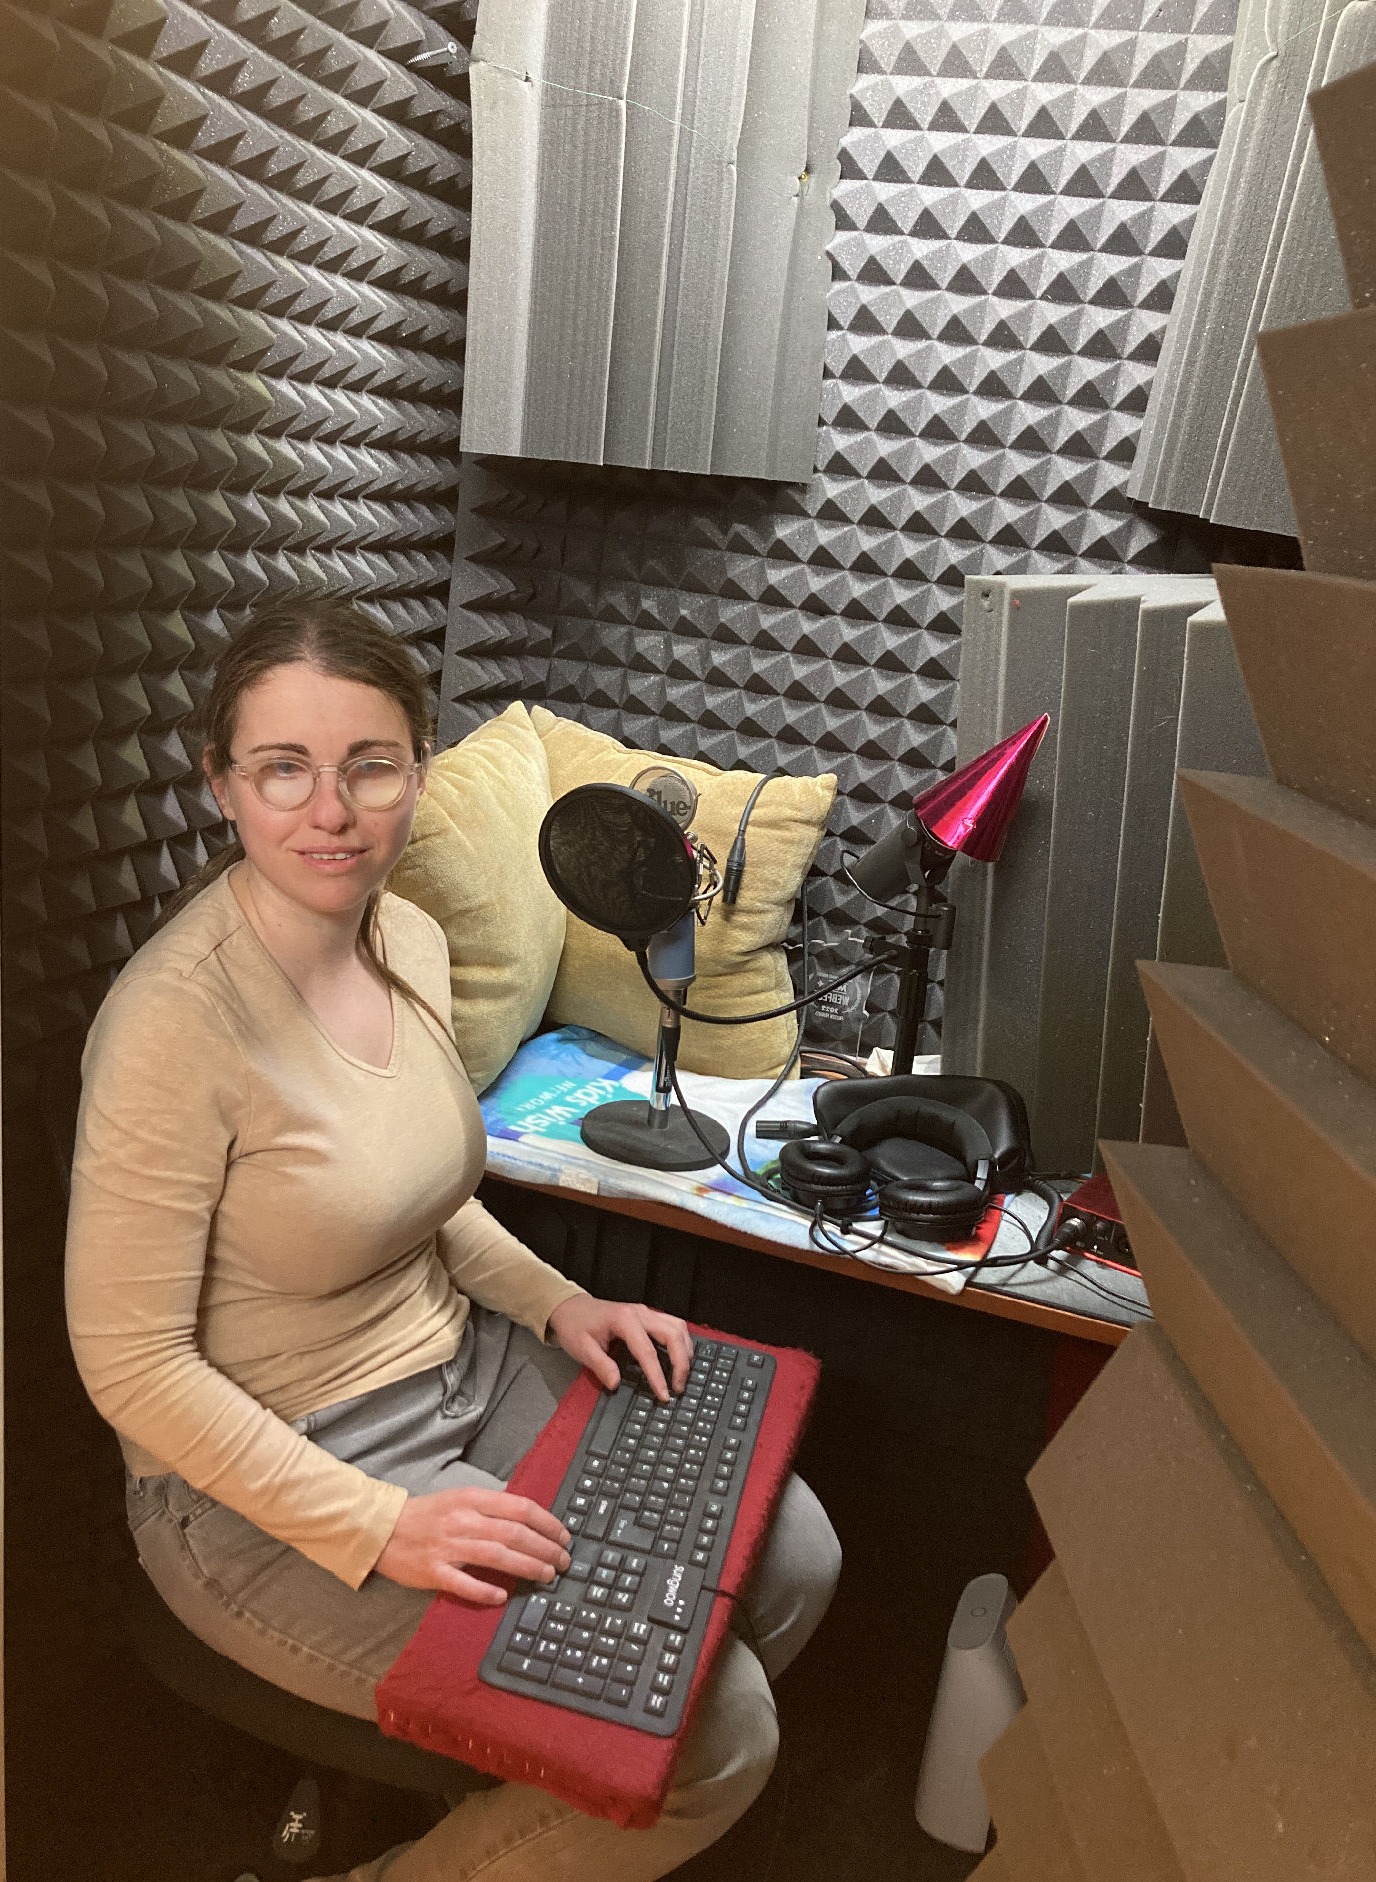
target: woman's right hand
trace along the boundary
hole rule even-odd
[[[523,1580],[547,1583],[569,1565],[570,1534],[556,1517],[529,1498],[477,1486],[410,1496],[403,1507],[391,1537],[375,1565],[379,1572],[402,1585],[444,1592],[485,1605],[500,1605],[508,1598],[506,1590],[465,1571],[465,1567],[490,1568]]]

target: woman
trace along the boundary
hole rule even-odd
[[[503,1598],[473,1567],[548,1582],[567,1562],[568,1531],[547,1511],[503,1487],[581,1364],[614,1389],[613,1341],[623,1340],[662,1397],[684,1388],[692,1347],[684,1322],[638,1305],[597,1300],[537,1259],[472,1198],[485,1161],[483,1122],[448,1029],[448,953],[436,923],[383,888],[407,841],[430,747],[427,692],[405,649],[355,607],[325,602],[275,609],[251,622],[223,658],[206,704],[205,774],[239,840],[198,878],[118,979],[87,1042],[68,1243],[68,1322],[82,1379],[126,1451],[130,1521],[142,1561],[168,1605],[211,1646],[281,1686],[324,1705],[372,1719],[374,1687],[416,1628],[435,1590],[490,1604]],[[745,1603],[741,1626],[715,1670],[657,1827],[625,1832],[530,1788],[508,1784],[472,1796],[423,1839],[354,1870],[349,1882],[533,1882],[533,1877],[629,1882],[661,1876],[720,1834],[754,1799],[770,1771],[777,1739],[769,1684],[821,1619],[839,1566],[835,1537],[810,1491],[790,1482]]]

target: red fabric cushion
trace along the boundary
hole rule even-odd
[[[680,1748],[729,1627],[733,1601],[748,1580],[794,1456],[817,1385],[819,1362],[804,1352],[749,1342],[775,1358],[777,1367],[683,1718],[673,1737],[659,1737],[486,1685],[477,1671],[505,1610],[499,1607],[477,1607],[442,1593],[434,1598],[417,1631],[376,1690],[380,1729],[499,1777],[539,1786],[580,1809],[630,1828],[649,1827],[659,1818]],[[511,1480],[510,1489],[549,1506],[602,1390],[586,1371],[574,1382]],[[703,1338],[732,1338],[695,1326]]]

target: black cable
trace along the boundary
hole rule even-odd
[[[1064,1278],[1074,1281],[1117,1306],[1148,1319],[1153,1317],[1148,1303],[1133,1300],[1101,1285],[1098,1281],[1080,1272],[1057,1251],[1049,1251],[1041,1258],[1047,1265],[1056,1267]]]
[[[744,1133],[749,1120],[781,1087],[799,1054],[800,1046],[797,1042],[789,1059],[764,1096],[744,1114],[737,1136],[737,1151],[743,1168],[738,1172],[717,1152],[699,1126],[679,1084],[676,1068],[669,1069],[673,1092],[692,1129],[715,1164],[731,1177],[767,1200],[809,1218],[809,1239],[816,1248],[819,1233],[828,1239],[823,1251],[853,1259],[864,1259],[863,1250],[877,1248],[888,1240],[888,1225],[877,1237],[856,1236],[854,1230],[834,1231],[824,1222],[820,1206],[810,1212],[755,1175],[743,1152]],[[1032,1262],[1049,1265],[1060,1258],[1050,1248],[1034,1254],[1038,1238],[1006,1204],[991,1202],[990,1206],[1013,1222],[1029,1238],[1029,1252],[1015,1255],[950,1258],[920,1256],[927,1275],[964,1271],[973,1285],[979,1285],[978,1276],[993,1268],[1020,1267]],[[1105,1288],[1072,1268],[1067,1262],[1059,1262],[1064,1275],[1121,1308],[1150,1318],[1150,1310]],[[861,1250],[846,1244],[839,1237],[846,1232],[861,1243]],[[1048,1201],[1048,1221],[1055,1206]],[[1038,1191],[1036,1178],[1028,1186]]]
[[[792,1053],[779,1074],[764,1095],[742,1115],[738,1129],[736,1140],[736,1153],[741,1169],[745,1174],[742,1179],[753,1183],[756,1179],[756,1173],[749,1164],[745,1144],[748,1127],[756,1115],[775,1095],[781,1088],[800,1056],[802,1048],[802,1032],[800,1026]]]
[[[645,950],[637,947],[636,958],[642,977],[659,1003],[681,1016],[703,1023],[725,1025],[740,1025],[760,1022],[793,1015],[815,1000],[839,988],[873,967],[874,963],[867,959],[835,980],[786,1004],[770,1010],[745,1016],[708,1015],[689,1008],[657,983],[650,972]]]
[[[805,1076],[809,1075],[809,1068],[819,1068],[818,1076],[838,1076],[845,1079],[868,1079],[871,1075],[865,1068],[863,1062],[851,1055],[813,1046],[804,1046],[800,1059],[800,1068]]]
[[[695,1135],[714,1163],[734,1180],[740,1182],[772,1202],[779,1203],[797,1211],[799,1207],[750,1175],[743,1175],[732,1168],[727,1159],[717,1152],[700,1127],[682,1092],[675,1067],[670,1067],[670,1078],[673,1092]],[[797,1047],[772,1088],[760,1102],[765,1102],[782,1083],[793,1063]]]
[[[745,804],[727,860],[722,880],[722,901],[725,906],[732,906],[736,902],[744,872],[746,859],[745,841],[748,825],[758,799],[766,784],[780,773],[772,772],[759,778]]]

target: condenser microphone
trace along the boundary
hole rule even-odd
[[[575,788],[552,804],[538,834],[542,870],[559,898],[573,914],[647,958],[652,978],[672,993],[681,994],[695,978],[694,932],[698,908],[705,907],[720,886],[710,854],[687,831],[698,801],[692,785],[669,767],[655,766],[637,775],[635,787],[593,783]],[[583,1143],[603,1156],[642,1167],[687,1171],[706,1168],[726,1156],[730,1137],[715,1120],[672,1104],[672,1092],[681,1020],[677,1005],[661,1004],[650,1100],[611,1101],[588,1112],[579,1124]]]

